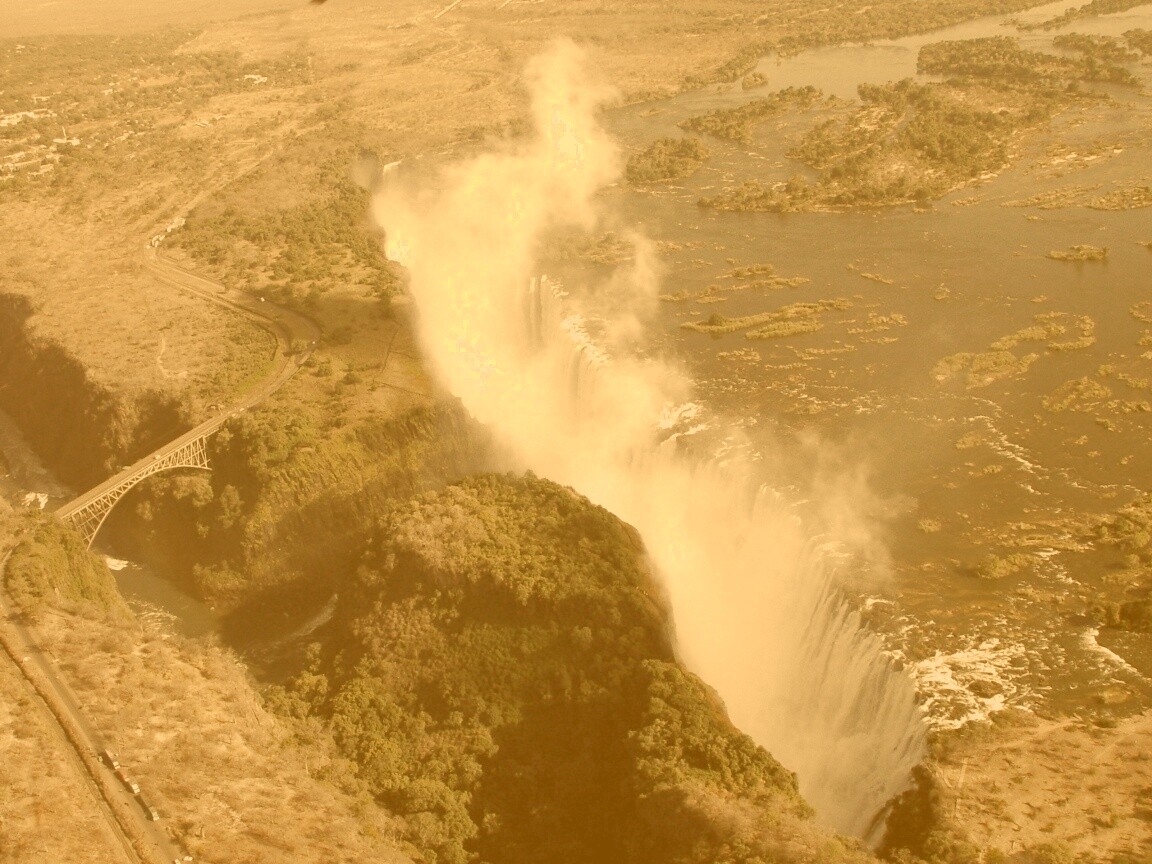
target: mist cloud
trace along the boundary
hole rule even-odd
[[[386,233],[388,255],[408,268],[422,348],[442,383],[513,453],[520,466],[574,488],[637,528],[670,596],[682,657],[723,696],[733,720],[800,775],[802,790],[826,820],[841,830],[863,834],[885,801],[901,790],[923,749],[923,733],[911,683],[891,668],[878,643],[836,597],[824,558],[780,497],[748,480],[753,473],[733,456],[724,467],[685,457],[676,434],[689,435],[697,412],[685,404],[691,388],[682,374],[635,351],[656,295],[659,269],[650,243],[633,235],[634,260],[586,298],[564,298],[537,277],[537,253],[548,234],[566,229],[590,232],[612,220],[598,211],[596,192],[620,177],[621,153],[596,120],[613,91],[587,74],[584,53],[570,42],[560,42],[531,63],[525,75],[533,104],[534,136],[445,168],[430,186],[417,186],[398,170],[388,171],[374,200],[374,214]],[[590,338],[590,309],[597,297],[612,310],[611,319]],[[837,501],[829,501],[839,525],[852,525]]]

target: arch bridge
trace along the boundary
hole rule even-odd
[[[108,515],[119,500],[135,486],[146,478],[165,471],[183,468],[211,470],[207,455],[207,439],[218,430],[231,415],[225,415],[205,422],[63,506],[57,512],[57,516],[69,523],[82,534],[89,549]]]

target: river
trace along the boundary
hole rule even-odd
[[[219,632],[219,619],[206,604],[181,589],[174,581],[142,564],[116,557],[116,550],[108,547],[98,538],[94,551],[103,556],[114,575],[120,592],[139,616],[172,632],[191,638]],[[0,497],[16,508],[36,508],[50,511],[72,499],[76,493],[58,481],[39,459],[10,416],[0,411]]]
[[[1094,596],[1120,577],[1117,557],[1086,542],[1091,522],[1152,487],[1148,416],[1125,408],[1147,399],[1152,356],[1140,341],[1149,326],[1129,310],[1152,299],[1152,224],[1147,211],[1005,206],[1051,190],[1108,190],[1152,182],[1150,67],[1147,59],[1137,68],[1144,90],[1109,88],[1113,103],[1056,118],[1050,130],[1025,139],[1014,165],[925,209],[907,207],[820,213],[720,213],[697,208],[696,200],[745,177],[774,183],[808,170],[784,156],[800,134],[828,114],[823,109],[771,119],[757,127],[750,146],[705,137],[712,159],[689,180],[650,190],[617,186],[605,194],[622,225],[639,225],[661,250],[666,293],[698,294],[737,267],[772,263],[777,274],[810,278],[806,285],[779,291],[720,292],[721,303],[663,303],[661,349],[689,369],[707,406],[742,426],[758,459],[800,498],[829,483],[812,464],[864,479],[848,491],[868,519],[863,531],[889,554],[858,589],[874,625],[887,631],[893,650],[911,665],[934,724],[945,728],[1008,706],[1090,709],[1104,689],[1120,687],[1128,711],[1149,704],[1152,692],[1152,640],[1145,634],[1093,630],[1089,614]],[[1052,37],[1063,31],[1117,36],[1133,28],[1152,29],[1152,9],[1147,6],[1046,31],[1015,31],[1008,19],[990,18],[915,37],[821,49],[759,62],[768,88],[746,92],[735,83],[609,112],[609,129],[627,145],[640,150],[658,136],[680,135],[679,121],[718,108],[731,108],[783,87],[813,85],[844,100],[853,98],[859,85],[915,77],[918,48],[938,40],[1011,35],[1033,50],[1052,51]],[[1095,344],[1085,350],[1040,353],[1026,374],[971,388],[936,380],[937,363],[960,352],[987,353],[993,342],[1035,324],[1042,314],[1078,335],[1075,322],[1091,319]],[[823,331],[774,340],[747,341],[740,332],[715,336],[685,331],[679,326],[718,311],[730,318],[830,298],[845,298],[850,307],[826,317]],[[1099,379],[1112,395],[1096,408],[1053,413],[1047,406],[1062,384]],[[978,580],[972,573],[989,554],[1027,554],[1030,566],[1001,581]],[[1107,262],[1078,264],[1050,260],[1046,253],[1079,244],[1109,247]],[[1060,3],[1014,17],[1035,23],[1076,4]]]
[[[796,498],[843,495],[859,540],[874,556],[840,570],[860,577],[844,584],[860,611],[831,608],[820,591],[805,600],[827,620],[827,639],[813,637],[802,649],[824,658],[868,642],[860,615],[886,636],[867,650],[909,670],[931,724],[945,729],[1009,706],[1083,709],[1107,687],[1123,689],[1128,711],[1152,700],[1152,646],[1140,635],[1098,631],[1084,611],[1116,564],[1107,555],[1086,546],[1082,531],[1094,515],[1112,511],[1152,484],[1146,422],[1090,412],[1050,413],[1043,401],[1066,381],[1111,375],[1103,367],[1143,373],[1138,341],[1145,327],[1128,310],[1151,298],[1148,212],[1002,206],[1044,191],[1074,186],[1105,189],[1149,180],[1151,103],[1146,93],[1121,92],[1087,122],[1064,118],[1030,141],[1012,168],[921,210],[910,207],[836,213],[719,213],[698,209],[697,199],[736,179],[785,180],[800,169],[784,155],[800,132],[821,116],[789,116],[762,123],[751,146],[709,140],[712,161],[688,181],[653,191],[614,186],[600,196],[622,225],[640,227],[660,248],[666,291],[700,292],[736,267],[772,263],[777,273],[811,280],[777,294],[730,293],[719,306],[668,302],[659,311],[658,349],[691,376],[706,410],[742,430],[745,454],[777,487]],[[914,76],[916,53],[926,42],[1012,33],[1004,19],[987,19],[908,39],[823,49],[759,63],[769,90],[809,84],[848,100],[860,85]],[[975,389],[941,385],[932,372],[945,356],[987,351],[991,342],[1032,324],[1040,313],[1068,322],[1091,317],[1096,343],[1086,350],[1045,354],[1023,375]],[[822,331],[775,341],[748,342],[738,333],[712,337],[680,329],[720,307],[731,318],[792,303],[844,297],[849,302]],[[679,121],[712,109],[737,105],[766,93],[725,85],[608,112],[608,131],[638,149],[660,135],[677,135]],[[128,564],[116,576],[132,603],[190,636],[215,630],[213,614],[159,575]],[[674,570],[690,526],[661,524],[652,502],[636,498],[632,475],[595,491],[642,528],[668,542],[664,568]],[[744,727],[781,722],[741,694],[742,680],[702,638],[684,638],[687,654],[708,671]],[[4,490],[16,504],[66,497],[28,459],[28,448],[0,421],[5,454],[14,470]],[[1032,563],[1026,571],[992,583],[971,573],[990,551],[1025,550]],[[1115,35],[1137,27],[1152,29],[1152,10],[1146,8],[1077,23],[1070,31]],[[824,562],[784,529],[745,546],[755,553],[783,538],[802,573],[826,579]],[[677,608],[678,629],[717,633],[716,610],[686,592]],[[1107,262],[1074,265],[1047,259],[1046,252],[1084,243],[1110,247]],[[892,689],[891,712],[904,724],[912,714],[902,690],[864,686],[851,706],[857,720],[880,690]],[[759,498],[747,512],[725,509],[728,525],[786,524],[765,511],[777,505]],[[760,635],[765,621],[774,598],[765,596],[748,605],[741,635]],[[684,480],[685,488],[709,490],[698,516],[723,498],[724,479]],[[890,744],[901,761],[917,755],[922,743],[912,734]],[[871,813],[850,812],[833,821],[864,834]],[[1032,30],[1018,35],[1027,47],[1045,49],[1054,33]],[[1016,17],[1039,21],[1075,4],[1060,3]],[[882,662],[855,678],[886,682],[891,669]],[[811,684],[786,677],[772,682],[775,692]],[[677,484],[690,473],[678,467],[660,480]],[[817,687],[804,696],[813,707],[829,696]]]

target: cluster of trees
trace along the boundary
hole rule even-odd
[[[287,687],[272,689],[270,702],[289,714],[320,719],[357,769],[358,780],[384,806],[402,817],[406,837],[426,860],[454,864],[477,860],[516,864],[587,861],[666,862],[858,860],[859,851],[827,839],[817,850],[785,841],[808,817],[791,773],[729,723],[714,693],[675,662],[665,613],[634,531],[568,489],[530,476],[484,475],[396,504],[378,524],[358,567],[341,588],[341,604],[331,629]]]
[[[186,223],[169,241],[230,283],[266,294],[284,304],[311,307],[320,295],[340,282],[356,284],[384,299],[398,290],[400,283],[399,269],[385,258],[380,237],[367,223],[368,193],[351,179],[347,168],[358,158],[354,146],[342,144],[327,148],[309,168],[309,185],[318,195],[303,202],[288,202],[278,207],[234,195],[231,204],[206,204],[191,213]],[[273,172],[285,170],[284,166],[273,166],[244,181],[250,185],[265,183]]]
[[[806,209],[813,197],[813,186],[803,177],[798,175],[786,183],[767,186],[756,180],[748,180],[735,187],[730,187],[713,196],[700,199],[698,203],[702,207],[718,210],[753,212],[790,212]]]
[[[458,408],[419,409],[389,420],[370,416],[341,427],[327,422],[338,404],[318,402],[307,408],[289,395],[279,395],[231,420],[210,442],[211,475],[160,475],[139,487],[111,514],[109,525],[128,555],[155,563],[219,609],[232,613],[227,626],[254,632],[277,625],[329,589],[332,570],[354,569],[359,555],[356,544],[373,523],[373,513],[393,499],[458,477],[484,461],[477,455],[483,445],[483,434]]]
[[[784,183],[768,188],[754,181],[700,202],[715,209],[785,211],[831,207],[873,205],[932,200],[960,183],[1001,167],[1007,159],[1005,142],[1019,118],[970,106],[944,85],[922,84],[906,79],[892,84],[860,86],[861,108],[848,118],[828,120],[812,128],[788,154],[821,172],[814,183],[799,175]]]
[[[1068,34],[1059,34],[1053,38],[1053,46],[1059,49],[1077,53],[1094,60],[1099,64],[1124,64],[1138,62],[1141,56],[1135,51],[1125,48],[1121,40],[1116,37],[1070,33]]]
[[[1078,58],[1069,58],[1021,48],[1017,39],[1005,35],[967,40],[949,40],[922,46],[918,58],[918,70],[923,73],[987,80],[1008,84],[1047,82],[1101,81],[1135,86],[1139,82],[1131,71],[1117,65],[1091,37],[1068,36],[1063,44],[1056,47],[1073,48],[1083,54]]]
[[[812,48],[834,44],[898,38],[913,33],[928,32],[971,19],[1022,11],[1034,5],[1033,0],[958,0],[945,4],[931,4],[906,0],[883,0],[860,8],[835,4],[818,9],[810,9],[804,4],[781,8],[753,19],[752,26],[768,28],[783,35],[771,38],[758,35],[708,74],[688,76],[681,84],[685,89],[694,89],[716,82],[735,82],[753,70],[760,58],[773,53],[785,57]]]
[[[77,608],[99,614],[127,615],[127,609],[110,571],[101,559],[89,552],[82,538],[53,518],[37,515],[12,553],[5,570],[6,590],[23,612],[36,616],[44,607],[66,603],[77,604]]]
[[[1013,37],[993,37],[928,44],[921,49],[918,65],[921,72],[950,76],[946,82],[919,83],[911,79],[879,85],[864,84],[859,87],[860,107],[850,114],[821,122],[808,131],[788,154],[819,172],[813,180],[800,175],[770,186],[752,180],[699,202],[713,209],[781,212],[912,203],[924,206],[947,192],[1002,168],[1009,162],[1009,142],[1021,132],[1038,127],[1076,99],[1095,97],[1080,92],[1077,85],[1083,81],[1134,82],[1130,71],[1100,59],[1094,53],[1075,58],[1023,50]],[[714,114],[698,119],[730,130],[746,129]],[[1098,44],[1089,38],[1087,49]]]
[[[1125,32],[1123,36],[1127,43],[1134,49],[1140,52],[1146,56],[1152,56],[1152,31],[1141,29],[1134,29]]]
[[[1092,0],[1084,5],[1070,8],[1060,15],[1026,29],[1057,29],[1079,19],[1122,12],[1145,4],[1146,0]]]
[[[752,126],[770,117],[795,108],[803,109],[809,107],[822,98],[823,93],[812,85],[800,87],[788,87],[764,98],[757,99],[731,109],[719,109],[697,117],[690,118],[680,123],[681,128],[743,143],[750,143]]]
[[[768,339],[813,332],[822,328],[819,317],[827,312],[848,309],[852,302],[845,297],[825,300],[787,304],[773,311],[732,318],[715,312],[702,322],[685,322],[680,327],[697,332],[717,335],[744,330],[747,339]]]
[[[667,137],[659,139],[643,152],[629,157],[626,168],[626,178],[633,183],[647,183],[679,179],[689,176],[699,168],[709,157],[709,151],[695,138],[678,138]]]

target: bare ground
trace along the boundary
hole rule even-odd
[[[103,734],[167,820],[171,829],[199,861],[232,864],[244,862],[407,862],[394,840],[389,822],[367,799],[351,795],[312,775],[327,771],[338,774],[344,769],[331,759],[321,736],[299,738],[284,722],[265,711],[238,661],[222,648],[173,636],[147,620],[131,625],[109,624],[55,611],[46,615],[39,632],[44,643],[62,659],[61,671],[75,691],[89,720]]]
[[[938,775],[950,800],[947,806],[952,822],[978,846],[1011,854],[1049,843],[1065,844],[1078,860],[1109,860],[1122,853],[1140,860],[1152,853],[1152,711],[1128,718],[1107,729],[1076,718],[1042,719],[1019,713],[1012,724],[999,724],[942,760]]]

